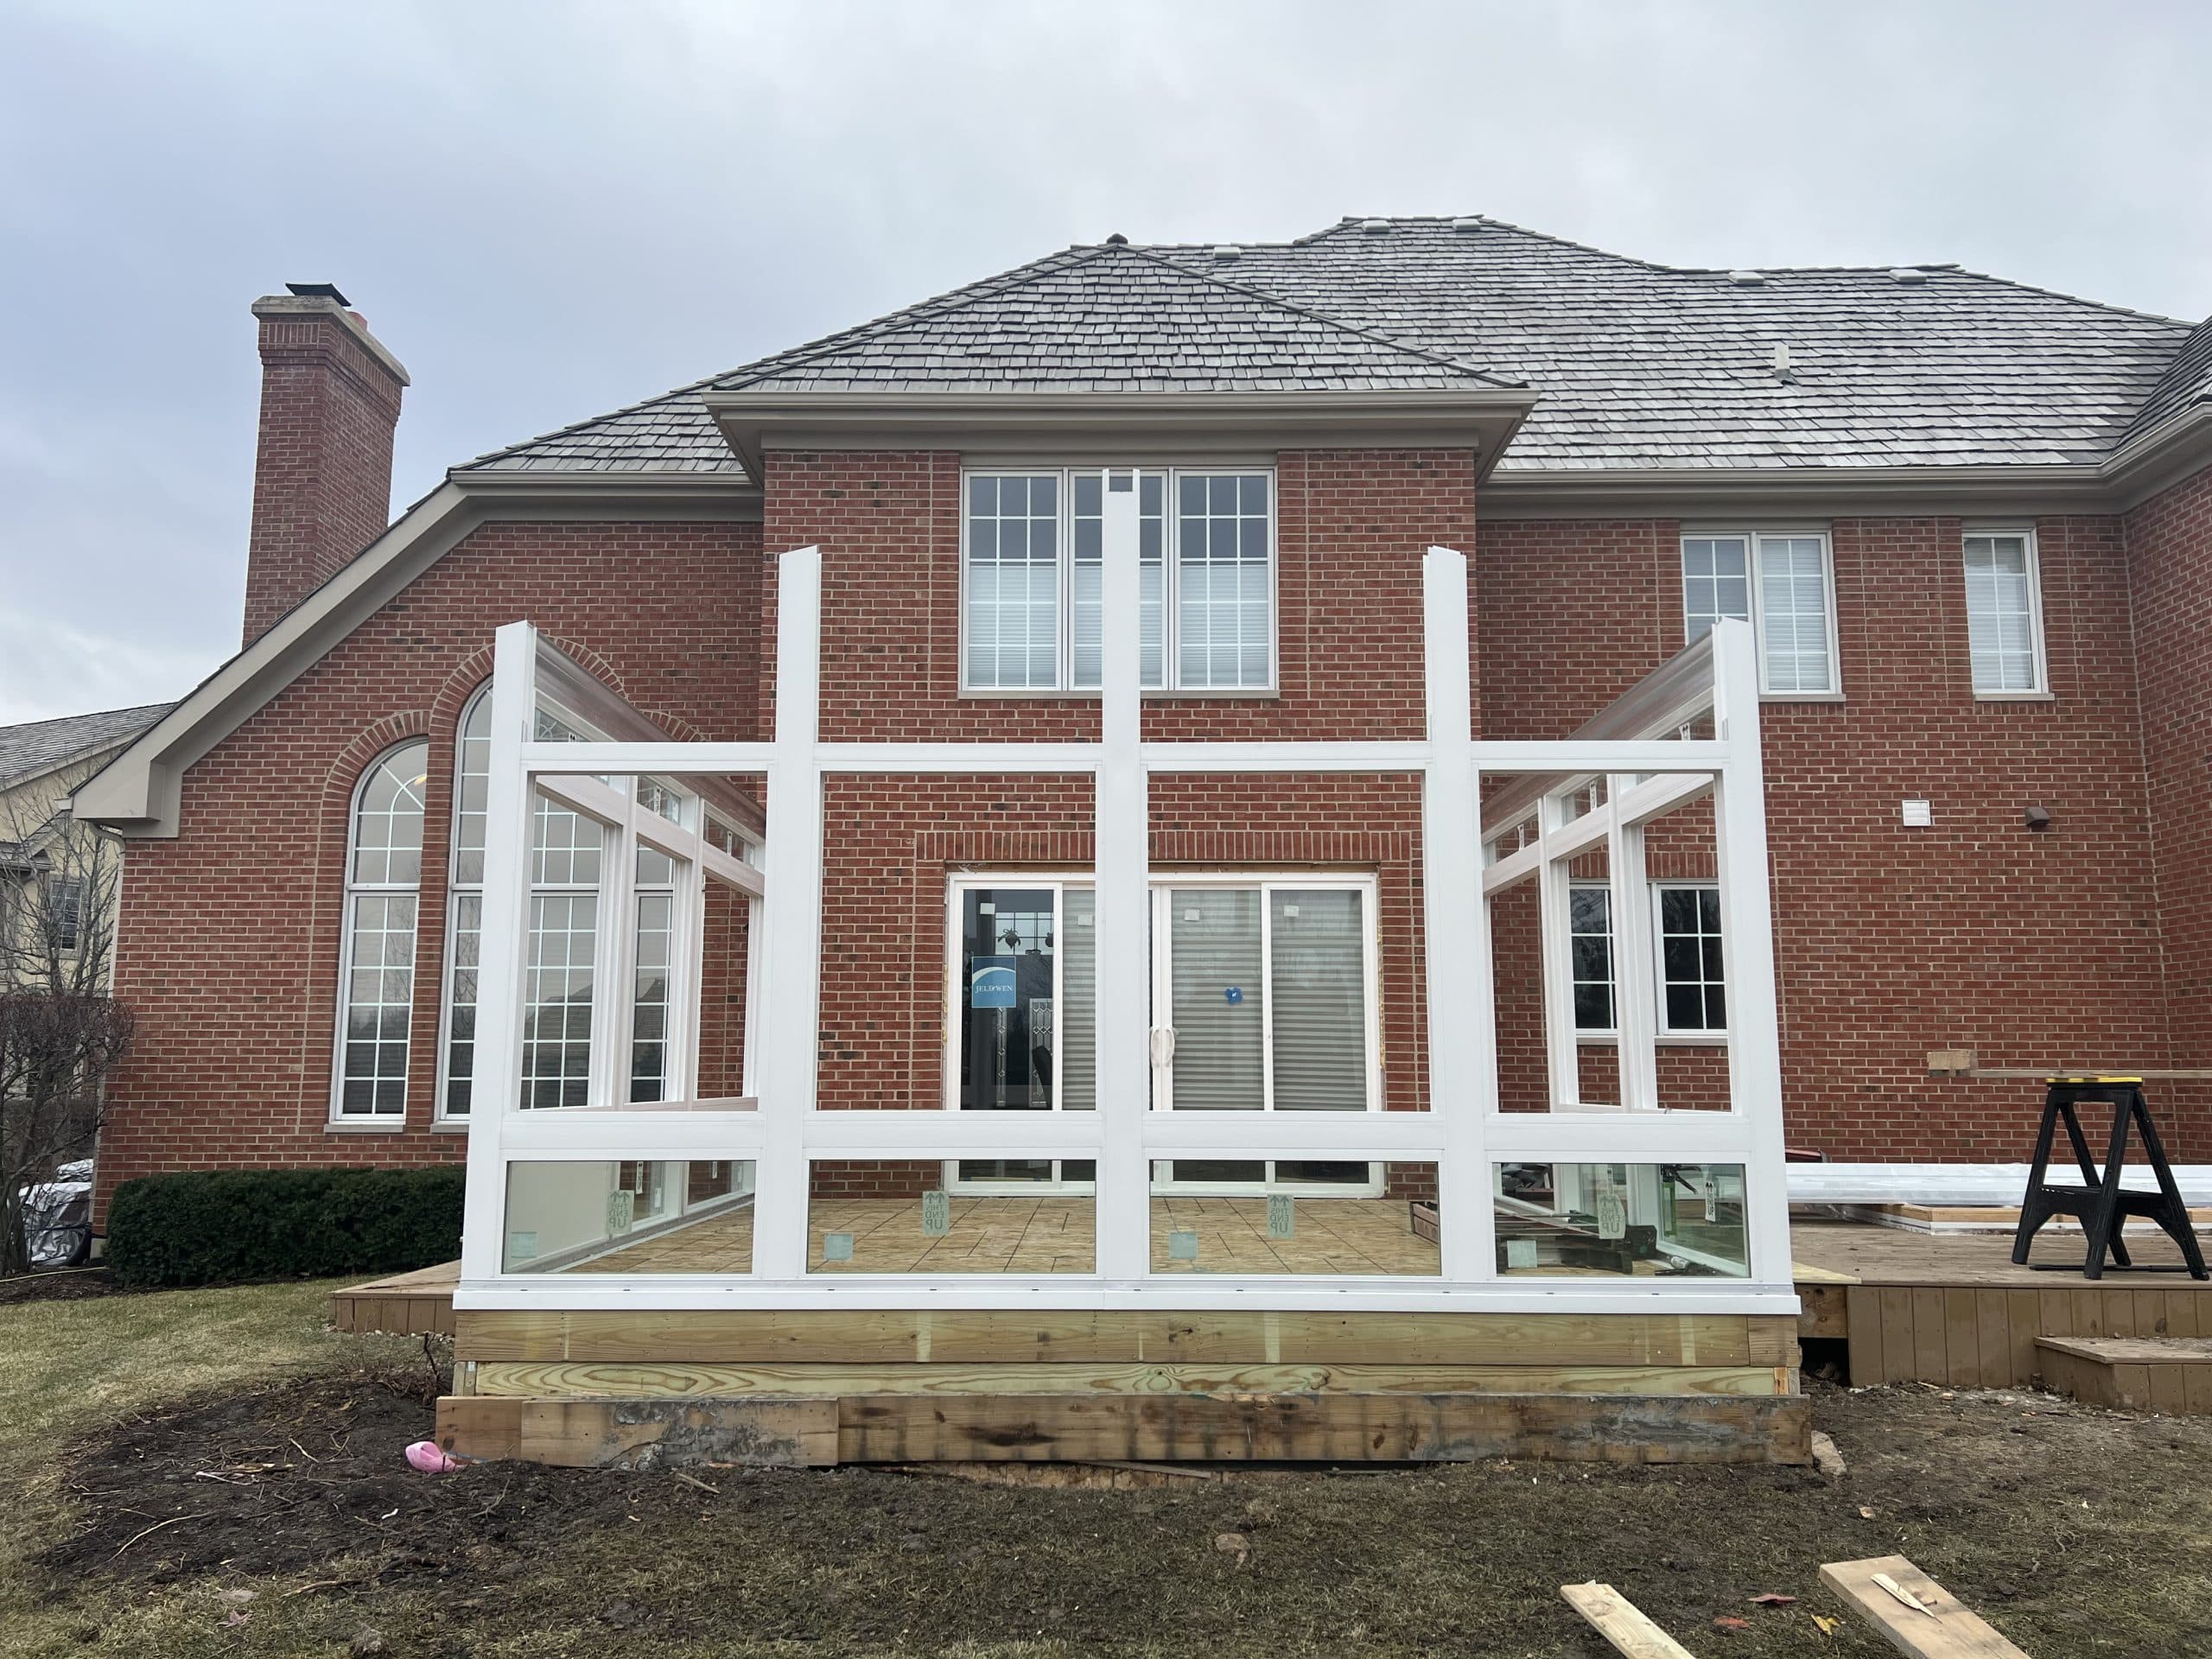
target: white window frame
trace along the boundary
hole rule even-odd
[[[479,903],[480,959],[483,884],[480,874],[474,881],[463,881],[457,874],[460,853],[465,733],[471,717],[480,707],[488,710],[492,687],[488,679],[465,700],[454,724],[454,775],[448,830],[445,926],[440,990],[436,1085],[432,1121],[433,1128],[466,1129],[475,1104],[475,1068],[471,1063],[471,1113],[455,1113],[449,1110],[455,977],[458,964],[459,912],[463,898],[474,896]],[[480,1036],[481,1002],[475,1006],[480,1026],[472,1041],[472,1060]]]
[[[1647,883],[1651,924],[1656,1015],[1655,1039],[1663,1047],[1726,1046],[1728,1034],[1726,1027],[1676,1028],[1668,1024],[1664,1002],[1668,984],[1660,924],[1662,891],[1674,888],[1719,891],[1718,880],[1655,880]],[[1618,930],[1613,926],[1611,912],[1611,885],[1605,880],[1576,878],[1569,882],[1569,890],[1586,889],[1605,893],[1608,898],[1609,963],[1615,969],[1611,983],[1616,1020],[1612,1027],[1574,1027],[1577,1044],[1609,1047],[1618,1043],[1620,989],[1618,973]],[[1724,940],[1723,995],[1729,990]]]
[[[1662,912],[1663,894],[1673,890],[1721,894],[1721,884],[1716,880],[1663,880],[1649,883],[1649,900],[1652,947],[1655,955],[1654,978],[1657,1038],[1675,1046],[1725,1045],[1728,1039],[1729,1026],[1676,1027],[1670,1023],[1666,1008],[1670,982],[1666,970]],[[1724,923],[1720,935],[1723,955],[1721,983],[1725,1007],[1732,1020],[1735,1002],[1727,955],[1726,929]]]
[[[1771,524],[1753,527],[1738,524],[1682,525],[1676,539],[1676,573],[1678,584],[1683,580],[1682,544],[1688,541],[1737,538],[1745,541],[1749,610],[1756,643],[1761,701],[1820,702],[1845,701],[1833,537],[1828,526]],[[1775,688],[1770,681],[1761,557],[1762,543],[1767,540],[1818,539],[1821,548],[1826,626],[1831,669],[1831,686],[1823,691]],[[1687,644],[1688,620],[1687,593],[1685,589],[1681,618]]]
[[[332,1059],[327,1127],[342,1132],[402,1133],[406,1126],[409,1079],[417,1051],[416,1004],[420,988],[423,847],[417,846],[417,876],[412,887],[393,883],[361,883],[355,875],[361,799],[371,780],[398,753],[418,744],[425,748],[425,792],[427,796],[428,743],[418,735],[388,745],[363,766],[347,798],[340,910],[339,973],[335,988]],[[415,899],[414,949],[410,965],[409,1027],[406,1067],[402,1075],[400,1107],[396,1112],[344,1113],[347,1027],[353,1004],[352,981],[354,967],[356,899],[365,893],[387,897],[408,893]]]
[[[1966,582],[1965,555],[1967,543],[1977,538],[2019,539],[2024,543],[2030,605],[2030,626],[2036,683],[2031,688],[1986,690],[1974,683],[1971,637],[1972,614],[1968,609],[1968,680],[1974,699],[1979,702],[2048,701],[2051,700],[2038,545],[2033,524],[1971,524],[1962,527],[1960,543],[1960,573],[1963,594]]]
[[[1149,463],[1135,466],[1140,492],[1144,474],[1158,474],[1163,484],[1161,638],[1163,685],[1140,688],[1142,698],[1269,698],[1280,695],[1281,618],[1281,612],[1280,501],[1276,468],[1272,463],[1224,461],[1209,464]],[[960,482],[957,672],[959,695],[963,698],[1099,699],[1101,689],[1072,685],[1074,593],[1074,480],[1078,476],[1133,470],[1123,465],[1090,464],[988,465],[979,461],[963,467]],[[1179,480],[1192,475],[1264,476],[1268,491],[1268,576],[1269,617],[1267,676],[1264,684],[1248,686],[1185,686],[1179,684],[1179,518],[1175,501]],[[1056,648],[1054,683],[1049,686],[995,687],[972,685],[968,679],[970,559],[969,486],[971,477],[1051,476],[1058,480],[1055,541]]]

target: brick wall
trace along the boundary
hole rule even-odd
[[[677,733],[736,741],[758,738],[760,537],[757,524],[497,524],[480,529],[189,770],[179,837],[135,842],[126,861],[116,988],[138,1012],[137,1047],[118,1082],[100,1154],[101,1202],[117,1180],[166,1169],[439,1161],[460,1157],[464,1137],[429,1128],[437,1069],[455,729],[464,702],[489,674],[493,629],[519,617],[532,620]],[[430,753],[405,1129],[403,1133],[327,1130],[347,813],[362,769],[394,741],[425,734]],[[742,1025],[722,972],[722,1041]],[[735,1065],[709,1047],[708,1069],[727,1082]]]
[[[2033,1086],[1928,1081],[1925,1051],[1967,1046],[1996,1065],[2113,1058],[2159,1065],[2169,1054],[2159,956],[2158,895],[2139,754],[2126,563],[2119,523],[2107,518],[2049,518],[2037,525],[2053,701],[1980,703],[1972,695],[1956,519],[1839,520],[1833,530],[1844,701],[1763,705],[1788,1135],[1792,1142],[1856,1160],[2024,1160],[2040,1103]],[[1485,736],[1561,735],[1682,645],[1677,524],[1656,522],[1485,522],[1478,555]],[[2195,1157],[2212,1154],[2212,1124],[2193,1111],[2177,1119],[2175,1139]],[[1934,829],[1903,830],[1897,804],[1908,797],[1932,801]],[[2056,826],[2042,836],[2021,828],[2020,810],[2031,802],[2050,807]]]
[[[2212,472],[2203,472],[2143,504],[2126,517],[2125,528],[2134,603],[2134,642],[2142,690],[2143,735],[2152,819],[2174,1063],[2189,1068],[2212,1065]],[[2212,1089],[2196,1084],[2188,1090],[2192,1109],[2183,1142],[2192,1159],[2203,1159],[2212,1145],[2201,1126],[2212,1118]],[[2163,1085],[2158,1095],[2178,1093],[2177,1085]]]

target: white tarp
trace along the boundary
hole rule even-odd
[[[35,1266],[63,1266],[75,1261],[88,1236],[93,1160],[85,1160],[60,1166],[56,1180],[33,1185],[26,1190],[22,1216],[30,1262]]]

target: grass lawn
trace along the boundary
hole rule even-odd
[[[2106,1414],[2031,1393],[1943,1395],[1932,1389],[1821,1390],[1815,1411],[1851,1464],[1835,1484],[1808,1471],[1491,1464],[1355,1473],[1256,1471],[1127,1489],[995,1484],[900,1471],[697,1471],[698,1478],[490,1465],[439,1478],[407,1471],[399,1450],[431,1421],[418,1344],[326,1334],[320,1284],[0,1306],[0,1483],[25,1491],[0,1531],[0,1652],[11,1656],[403,1654],[491,1659],[591,1655],[943,1655],[1002,1659],[1084,1654],[1259,1656],[1440,1654],[1605,1659],[1611,1651],[1558,1600],[1561,1581],[1610,1580],[1700,1656],[1886,1656],[1816,1583],[1821,1560],[1905,1553],[2040,1659],[2177,1659],[2212,1650],[2212,1421]],[[1766,1592],[1800,1598],[1785,1607],[1751,1605]]]

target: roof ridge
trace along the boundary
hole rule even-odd
[[[1465,361],[1410,344],[1310,307],[1227,278],[1217,273],[1183,265],[1149,249],[1125,245],[1117,251],[1141,258],[1163,270],[1232,291],[1262,303],[1300,315],[1402,353],[1454,370],[1504,390],[1528,390],[1526,383],[1506,379]]]

